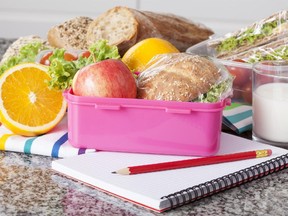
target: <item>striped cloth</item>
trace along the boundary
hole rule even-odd
[[[225,125],[237,133],[240,134],[246,131],[248,131],[252,129],[252,106],[244,104],[238,103],[232,103],[231,105],[226,107],[223,112],[223,124]]]
[[[50,132],[46,134],[40,136],[32,137],[26,137],[14,134],[2,125],[0,127],[0,150],[18,152],[29,154],[34,154],[54,157],[57,158],[63,158],[86,153],[90,152],[94,152],[97,150],[91,149],[74,148],[68,141],[67,122],[67,116],[65,116],[61,122]],[[231,106],[226,107],[223,113],[223,123],[230,128],[239,134],[252,128],[252,110],[251,106],[236,103],[232,103]]]
[[[95,149],[88,149],[76,148],[71,145],[68,141],[67,122],[67,117],[65,116],[61,122],[50,132],[46,134],[40,136],[32,137],[26,137],[14,134],[2,125],[0,127],[0,150],[26,153],[27,154],[35,154],[54,157],[57,158],[61,158],[68,157],[89,152],[95,152]]]

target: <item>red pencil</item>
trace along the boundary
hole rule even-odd
[[[141,165],[137,166],[133,166],[127,167],[113,172],[111,173],[117,174],[128,175],[144,173],[151,172],[168,170],[175,169],[192,167],[220,163],[229,162],[248,159],[264,157],[270,156],[272,154],[272,150],[268,149],[264,150],[259,150],[243,152],[221,155],[206,157],[193,159],[179,160],[181,161],[166,162],[154,164]]]

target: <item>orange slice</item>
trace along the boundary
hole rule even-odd
[[[127,51],[122,57],[122,61],[128,66],[130,70],[135,71],[141,72],[145,66],[154,56],[158,54],[173,53],[179,53],[179,50],[173,45],[170,42],[163,39],[157,38],[147,38],[137,43],[129,49]]]
[[[65,114],[67,105],[61,91],[55,90],[49,88],[47,82],[51,78],[47,72],[49,67],[40,64],[32,63],[23,63],[25,64],[20,64],[13,67],[4,72],[0,78],[0,120],[4,126],[5,126],[13,132],[20,135],[29,136],[33,136],[43,134],[49,131],[59,123]]]

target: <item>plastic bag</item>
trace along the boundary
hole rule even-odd
[[[245,52],[252,49],[256,47],[262,46],[288,37],[288,11],[284,10],[274,14],[266,18],[256,22],[246,27],[234,32],[226,34],[225,36],[212,40],[210,40],[208,45],[209,49],[209,53],[213,53],[215,57],[223,59],[236,59],[235,55]]]
[[[232,86],[233,78],[224,66],[215,59],[208,57],[183,53],[171,53],[167,54],[163,54],[157,55],[149,61],[144,70],[139,75],[137,79],[138,95],[137,97],[142,99],[157,100],[182,101],[203,102],[217,102],[231,96],[233,92]]]
[[[288,37],[278,40],[274,41],[268,44],[258,47],[252,49],[237,55],[232,56],[229,60],[241,59],[245,62],[249,63],[253,63],[262,61],[267,60],[288,60]]]

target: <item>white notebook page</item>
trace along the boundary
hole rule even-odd
[[[171,156],[147,154],[124,153],[108,152],[99,152],[86,154],[57,160],[52,162],[52,169],[101,189],[151,208],[160,210],[169,206],[169,203],[161,203],[161,197],[220,177],[252,166],[279,156],[288,153],[288,150],[256,142],[228,134],[222,133],[220,149],[218,154],[224,154],[264,149],[272,149],[272,155],[268,157],[253,159],[203,166],[164,171],[132,175],[126,175],[112,174],[112,172],[125,167],[146,164],[187,159],[193,157],[183,156]]]

